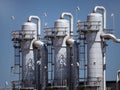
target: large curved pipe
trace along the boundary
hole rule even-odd
[[[103,18],[103,29],[106,29],[106,9],[102,6],[95,6],[94,10],[93,11],[95,14],[97,11],[98,10],[102,10]]]
[[[62,19],[64,19],[64,16],[69,16],[70,18],[70,27],[69,36],[71,36],[71,34],[73,31],[73,15],[72,14],[67,12],[63,12],[60,17]]]
[[[75,40],[71,38],[70,38],[66,40],[66,44],[69,45],[73,45],[75,42]]]
[[[33,20],[31,19],[36,19],[37,21],[37,38],[38,40],[41,33],[40,26],[41,28],[40,24],[41,26],[41,21],[39,17],[37,16],[29,16],[28,21],[31,22]]]
[[[33,45],[34,47],[40,49],[43,45],[44,47],[44,43],[43,42],[39,40],[35,40],[33,43]]]
[[[116,38],[113,34],[108,34],[102,33],[100,36],[105,39],[112,39],[114,42],[119,43],[120,43],[120,39]]]

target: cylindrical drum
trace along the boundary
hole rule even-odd
[[[101,40],[100,35],[103,30],[102,25],[102,15],[98,13],[92,13],[90,14],[89,14],[87,18],[88,26],[88,33],[86,34],[87,48],[88,61],[87,74],[87,79],[88,85],[93,86],[100,86],[102,85],[103,75],[103,66],[102,51]]]
[[[55,37],[53,42],[54,52],[55,56],[54,54],[54,64],[55,62],[54,66],[55,64],[54,68],[55,66],[54,71],[54,85],[57,86],[63,86],[67,85],[67,81],[69,74],[68,76],[67,67],[68,67],[67,58],[66,44],[66,40],[68,35],[69,25],[69,21],[64,19],[57,19],[59,20],[55,21],[54,27],[55,25],[55,33],[56,31]],[[63,33],[67,34],[64,36],[62,36],[62,32]]]
[[[36,24],[35,24],[31,22],[27,22],[23,24],[22,27],[22,39],[21,44],[22,58],[22,81],[23,81],[22,83],[23,87],[34,87],[35,83],[35,75],[34,60],[33,45],[32,47],[33,43],[33,41],[36,37],[37,29]]]

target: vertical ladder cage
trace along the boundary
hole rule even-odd
[[[45,38],[48,49],[48,83],[50,86],[53,85],[54,75],[54,55],[53,57],[54,53],[53,42],[54,37],[54,33],[53,28],[45,28],[45,32],[46,34]]]
[[[21,35],[19,31],[17,31],[19,32],[15,31],[13,32],[12,33],[13,37],[12,40],[14,43],[13,48],[14,46],[14,65],[15,66],[11,67],[11,71],[12,70],[14,74],[18,75],[18,80],[14,81],[12,81],[13,86],[20,88],[21,84],[22,74],[22,65],[21,54],[22,56],[21,51]]]
[[[79,57],[80,55],[79,61],[80,65],[79,70],[80,74],[79,78],[80,76],[79,80],[80,78],[80,81],[84,82],[84,85],[86,85],[87,71],[87,60],[86,47],[85,34],[86,33],[81,31],[79,37]]]
[[[16,87],[20,87],[22,75],[22,67],[21,54],[21,49],[20,42],[14,42],[14,66],[12,67],[13,69],[13,73],[19,76],[17,77],[20,78],[16,81],[13,81]]]
[[[82,81],[85,87],[87,84],[87,44],[86,39],[87,27],[87,23],[85,22],[77,22],[78,31],[77,29],[77,31],[79,35],[78,34],[79,46],[79,58],[80,56],[79,61],[80,67],[79,68],[79,72],[80,72],[79,76],[79,80],[81,83]]]

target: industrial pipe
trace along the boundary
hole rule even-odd
[[[39,40],[35,40],[33,43],[33,46],[36,48],[40,48],[45,45],[44,44],[43,42]]]
[[[38,51],[36,53],[37,57],[41,57],[39,60],[36,58],[37,61],[39,61],[39,63],[41,63],[39,67],[38,65],[38,73],[39,73],[37,77],[40,78],[40,83],[37,84],[38,90],[39,90],[39,88],[42,88],[40,90],[45,90],[45,87],[46,89],[48,79],[47,74],[47,69],[48,65],[47,67],[48,59],[48,52],[47,47],[44,42],[40,41],[41,40],[37,40],[33,42],[33,47],[38,49],[35,49]],[[40,86],[41,84],[41,87]]]
[[[38,40],[41,33],[40,30],[41,32],[40,27],[41,21],[39,17],[37,16],[29,16],[29,17],[28,21],[31,22],[33,20],[31,19],[36,19],[37,21],[37,38]]]
[[[64,19],[64,16],[69,16],[70,18],[70,27],[69,36],[71,36],[71,34],[73,31],[73,15],[70,13],[64,12],[62,13],[60,18],[63,19]]]
[[[70,73],[71,75],[70,84],[71,82],[70,86],[70,90],[77,90],[78,83],[79,77],[79,70],[78,66],[79,58],[78,60],[79,56],[78,53],[79,55],[78,48],[78,44],[73,38],[69,38],[66,40],[66,44],[72,46],[72,50],[69,52],[71,52],[70,56],[72,53],[73,56],[71,61],[70,62],[71,72]]]
[[[73,45],[75,41],[74,39],[70,38],[66,40],[66,44],[71,45]]]
[[[98,10],[102,10],[103,18],[103,29],[106,29],[106,9],[102,6],[96,6],[93,11],[95,14],[97,11]]]
[[[114,42],[119,43],[120,43],[120,39],[118,39],[112,34],[108,34],[102,33],[100,36],[105,39],[112,39]]]

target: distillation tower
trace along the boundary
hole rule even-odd
[[[22,71],[21,71],[22,73],[21,80],[19,80],[19,88],[35,89],[39,90],[41,90],[39,89],[44,90],[47,84],[47,58],[48,60],[47,53],[47,48],[45,44],[41,41],[40,36],[41,32],[40,34],[40,18],[37,16],[30,16],[27,23],[26,21],[22,26],[22,30],[18,31],[16,31],[12,32],[13,38],[14,39],[12,39],[15,45],[18,45],[19,43],[19,52],[21,52],[22,57],[21,57],[22,59],[23,60],[18,62],[22,62]],[[33,19],[37,20],[37,24],[33,23],[32,20]],[[40,77],[40,76],[44,76],[45,77]],[[17,61],[16,59],[15,61]]]
[[[37,16],[31,16],[29,17],[27,22],[23,23],[22,28],[22,30],[12,32],[13,37],[12,40],[14,42],[15,54],[15,66],[19,66],[19,76],[18,89],[44,90],[106,90],[106,51],[105,53],[106,45],[106,40],[112,39],[114,41],[118,43],[120,43],[120,39],[117,39],[113,34],[109,33],[106,32],[106,9],[102,6],[96,6],[93,11],[93,13],[88,14],[86,22],[82,22],[78,21],[77,24],[78,28],[77,32],[78,34],[76,39],[73,33],[73,16],[72,14],[67,12],[63,12],[60,16],[61,17],[54,22],[54,27],[52,28],[47,28],[45,29],[46,35],[44,36],[44,40],[41,39],[41,29],[40,31],[41,25],[40,18]],[[37,20],[37,23],[33,23],[32,21],[33,19]],[[17,89],[16,87],[13,87],[13,89]],[[64,18],[67,17],[67,19]],[[96,12],[99,11],[101,12]]]
[[[120,39],[117,39],[113,34],[107,33],[106,32],[106,9],[102,6],[96,6],[93,11],[93,13],[88,14],[87,19],[87,21],[85,22],[78,22],[78,30],[79,36],[80,38],[82,34],[83,35],[85,36],[84,40],[86,41],[87,51],[86,49],[87,53],[87,63],[86,61],[87,70],[84,72],[87,72],[86,77],[83,78],[86,78],[86,83],[85,88],[89,90],[91,87],[91,90],[106,90],[106,60],[105,52],[106,46],[106,40],[111,39],[116,42],[119,43],[120,43]],[[101,11],[102,13],[102,14],[97,12],[97,10]]]
[[[50,29],[46,29],[47,34],[46,37],[51,38],[52,35],[53,37],[52,36],[53,40],[54,56],[54,71],[53,88],[55,89],[72,90],[76,90],[78,85],[79,75],[79,68],[78,66],[79,62],[78,47],[78,43],[74,40],[73,35],[73,17],[71,13],[70,13],[65,12],[61,14],[60,19],[59,19],[55,21],[53,30],[49,28]],[[65,15],[66,16],[70,18],[70,20],[64,19]],[[53,32],[55,33],[50,33]]]

